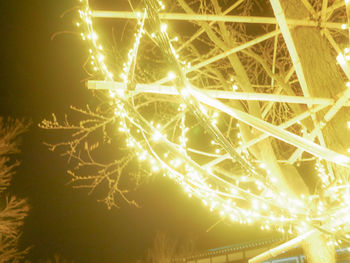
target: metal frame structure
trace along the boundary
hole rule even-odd
[[[331,108],[326,115],[325,121],[328,122],[342,107],[346,107],[350,105],[350,87],[336,102],[331,99],[323,98],[312,98],[309,93],[302,68],[289,29],[292,26],[299,26],[299,25],[323,28],[327,32],[327,28],[342,28],[343,24],[327,22],[327,16],[336,9],[344,6],[344,1],[338,1],[331,6],[327,8],[327,1],[323,1],[322,11],[321,12],[322,18],[320,24],[310,19],[300,20],[287,20],[283,14],[283,11],[278,0],[272,0],[271,3],[273,7],[276,17],[250,17],[218,15],[213,15],[169,13],[161,13],[159,18],[167,20],[206,21],[213,23],[218,22],[243,23],[274,24],[278,24],[280,28],[231,49],[192,66],[186,70],[186,74],[188,74],[210,64],[227,57],[230,55],[241,51],[282,33],[289,50],[297,76],[303,90],[304,97],[289,96],[277,94],[260,94],[207,90],[197,90],[211,97],[221,99],[249,100],[266,101],[273,103],[278,102],[307,104],[310,109],[303,114],[314,116],[315,111],[311,108],[315,103],[324,107],[331,106]],[[161,85],[171,80],[168,76],[152,84],[136,84],[136,94],[142,93],[165,94],[174,95],[178,94],[175,88]],[[132,12],[119,11],[104,11],[96,10],[92,12],[92,17],[99,19],[135,19],[140,15]],[[95,89],[116,90],[125,88],[123,83],[93,80],[89,80],[86,85],[90,89]],[[326,151],[326,147],[319,123],[313,118],[316,129],[306,138],[311,144],[317,136],[321,144],[321,147]],[[330,152],[329,158],[325,155],[319,157],[330,160],[330,155],[336,156],[331,161],[350,167],[350,157],[338,154],[334,152]],[[298,159],[303,151],[302,148],[296,150],[290,157],[288,162],[292,164]],[[341,50],[335,42],[331,40],[331,36],[328,34],[329,41],[337,51]],[[295,142],[286,138],[285,142],[295,145]],[[282,137],[283,131],[281,128],[275,127],[279,132]],[[190,40],[192,41],[201,34],[197,33]],[[305,144],[305,138],[296,138]],[[347,74],[346,61],[343,68]],[[302,2],[311,10],[306,1]],[[234,4],[229,10],[238,4]],[[282,129],[285,129],[290,126],[286,126]],[[315,15],[319,15],[313,11]]]
[[[261,132],[245,144],[240,146],[237,150],[242,151],[271,136],[298,148],[287,159],[278,161],[294,164],[300,157],[304,151],[308,152],[317,157],[326,160],[328,169],[331,174],[333,162],[349,169],[350,165],[350,156],[336,152],[327,148],[322,130],[342,108],[350,106],[350,85],[347,86],[345,91],[336,99],[311,97],[305,77],[305,73],[292,37],[291,28],[297,26],[320,27],[323,33],[336,52],[342,51],[329,32],[330,29],[342,29],[344,24],[327,21],[329,17],[336,8],[344,7],[346,1],[337,1],[328,7],[328,0],[323,0],[320,12],[314,10],[307,0],[302,1],[313,17],[320,17],[319,22],[308,18],[302,19],[287,19],[285,15],[279,0],[270,0],[275,16],[274,17],[234,16],[227,14],[244,1],[240,0],[219,15],[212,15],[177,13],[160,13],[158,18],[166,20],[180,20],[201,22],[206,21],[209,26],[217,22],[271,24],[276,25],[276,29],[240,45],[225,50],[220,54],[212,56],[185,69],[183,74],[187,75],[213,63],[229,57],[239,52],[243,52],[247,49],[268,39],[274,38],[274,56],[271,74],[275,74],[276,62],[277,38],[281,33],[287,46],[293,65],[284,81],[288,82],[295,71],[302,90],[303,96],[292,96],[281,94],[281,88],[274,94],[266,93],[242,92],[206,89],[201,89],[188,85],[187,92],[201,103],[210,106],[235,118]],[[305,104],[307,109],[280,125],[275,125],[250,113],[238,110],[225,104],[221,100],[238,100],[247,102],[252,101],[267,102],[268,104],[264,111],[263,116],[270,110],[273,103],[280,102],[291,104]],[[183,96],[176,87],[169,85],[173,77],[167,76],[150,84],[135,83],[135,89],[126,92],[134,96],[144,93],[150,93],[154,96],[170,95],[175,96]],[[125,91],[125,83],[108,80],[104,81],[96,80],[89,80],[86,84],[89,89],[104,90],[109,90],[116,93]],[[131,12],[105,11],[93,10],[90,15],[95,19],[139,19],[142,15]],[[311,231],[292,240],[249,262],[260,262],[267,259],[271,254],[275,255],[296,245],[313,233]],[[300,136],[289,131],[289,127],[310,116],[314,127],[311,133]],[[217,165],[230,157],[228,153],[223,155],[219,155],[205,166],[214,170]],[[346,76],[350,79],[350,72],[347,60],[339,55],[338,60]],[[176,50],[178,53],[203,33],[204,29],[199,29],[191,38]],[[328,108],[321,123],[316,120],[316,113],[327,108]],[[275,79],[271,78],[271,85],[273,88]],[[347,22],[350,30],[350,18]],[[142,19],[148,19],[145,15]],[[318,143],[314,142],[317,137]]]

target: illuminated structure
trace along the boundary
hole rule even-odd
[[[100,80],[88,80],[87,88],[108,90],[114,100],[115,116],[119,121],[119,131],[126,135],[126,144],[138,157],[140,161],[149,163],[153,172],[169,176],[183,186],[188,195],[201,198],[210,210],[218,211],[221,216],[242,224],[260,223],[262,230],[274,229],[298,236],[272,252],[277,253],[321,233],[326,233],[327,245],[334,246],[350,241],[350,186],[349,182],[350,168],[349,142],[335,144],[333,138],[344,141],[349,132],[350,121],[339,123],[340,116],[349,116],[350,83],[345,79],[350,77],[349,64],[349,48],[342,49],[337,42],[349,27],[347,16],[349,9],[347,1],[298,1],[301,12],[292,17],[283,6],[291,2],[270,0],[275,17],[260,17],[244,15],[241,7],[251,1],[238,0],[222,12],[217,0],[210,1],[210,7],[203,4],[197,13],[184,0],[178,0],[176,7],[186,12],[166,13],[163,3],[153,0],[144,0],[144,8],[134,12],[96,11],[91,8],[88,0],[81,0],[80,16],[81,21],[76,24],[81,30],[81,38],[89,42],[91,55],[89,61],[92,76],[99,76]],[[92,21],[112,18],[137,20],[137,29],[133,45],[128,54],[128,59],[119,73],[114,67],[109,55],[111,48],[104,49]],[[318,62],[311,66],[301,51],[300,32],[328,43],[324,56],[338,52],[337,60],[343,72],[335,66],[329,70],[334,76],[335,87],[331,89],[332,95],[325,95],[326,88],[320,88],[321,96],[317,96],[317,78],[322,79],[327,72],[325,68],[329,63],[336,65],[336,58],[319,69]],[[173,32],[168,34],[166,20],[192,21],[199,27],[186,38],[179,39]],[[305,177],[297,169],[298,165],[311,161],[315,163],[319,181],[310,191],[304,181]],[[242,24],[270,25],[254,31],[254,38]],[[126,192],[120,191],[108,176],[110,186],[126,200]],[[140,56],[155,56],[148,60],[151,69],[145,70],[146,64],[139,60]],[[58,127],[57,120],[53,122],[44,122],[43,127]],[[314,68],[318,75],[315,79],[310,72]],[[331,137],[330,129],[333,125],[337,129]],[[203,51],[199,52],[199,45],[204,45]]]

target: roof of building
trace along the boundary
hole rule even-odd
[[[271,238],[269,239],[259,240],[246,242],[238,244],[234,244],[226,246],[215,248],[210,249],[200,252],[194,253],[190,255],[180,256],[173,258],[173,262],[184,261],[185,259],[190,260],[194,259],[203,258],[228,254],[241,251],[253,249],[266,246],[283,241],[283,238]]]

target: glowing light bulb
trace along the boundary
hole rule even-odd
[[[161,32],[164,33],[167,31],[167,24],[162,24],[160,28]]]
[[[168,77],[170,80],[174,80],[176,78],[176,74],[175,73],[171,71],[171,72],[168,73]]]
[[[100,62],[104,61],[105,57],[104,59],[104,55],[100,54],[98,56],[98,61]]]
[[[163,136],[159,131],[156,131],[153,136],[152,139],[155,141],[159,141]]]

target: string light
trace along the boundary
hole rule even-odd
[[[118,130],[126,135],[126,146],[135,151],[140,162],[148,161],[154,172],[159,172],[177,181],[189,196],[193,195],[201,199],[204,205],[209,207],[209,211],[217,211],[221,216],[242,224],[251,224],[259,221],[262,230],[269,230],[273,227],[282,233],[293,234],[297,226],[306,228],[319,223],[321,218],[324,222],[330,219],[327,204],[320,196],[316,195],[309,198],[294,199],[279,191],[275,177],[271,176],[265,176],[271,174],[266,164],[260,162],[256,168],[253,164],[254,160],[244,146],[241,133],[237,132],[237,152],[240,157],[240,162],[250,164],[249,170],[242,168],[233,179],[232,174],[228,175],[216,170],[215,164],[199,166],[188,153],[191,150],[188,145],[188,135],[190,128],[186,126],[186,112],[193,109],[198,110],[198,114],[210,124],[211,128],[219,126],[219,113],[199,103],[191,93],[190,85],[181,88],[180,93],[185,102],[179,104],[178,111],[180,115],[180,134],[176,143],[167,138],[167,134],[163,131],[164,127],[146,121],[127,100],[133,95],[129,91],[134,80],[133,71],[142,37],[145,33],[144,26],[147,11],[137,13],[138,28],[133,46],[128,53],[128,59],[119,75],[111,72],[107,64],[107,58],[99,37],[94,29],[92,13],[88,0],[80,0],[82,7],[79,11],[81,21],[76,23],[77,28],[82,29],[81,35],[82,39],[89,42],[90,63],[93,71],[99,71],[106,81],[114,81],[114,75],[119,76],[125,86],[125,90],[110,91],[110,97],[115,100],[115,114],[120,120]],[[328,172],[320,159],[316,158],[315,170],[322,183],[323,194],[332,200],[333,207],[342,218],[335,225],[334,233],[338,233],[350,214],[350,202],[349,187],[343,187],[343,181],[332,181]],[[171,54],[175,59],[180,58],[170,42],[179,40],[176,36],[171,41],[167,33],[167,24],[158,24],[159,28],[150,34],[153,39],[157,41],[160,35],[168,40]],[[214,149],[216,156],[227,149],[223,149],[222,144],[214,140],[210,143]],[[178,79],[188,81],[184,77],[172,71],[168,73],[168,79],[174,81]],[[183,61],[183,67],[191,68],[191,63]],[[163,2],[159,2],[159,11],[165,9]],[[345,48],[345,64],[349,52],[349,48]],[[238,85],[232,84],[232,91],[238,91]],[[266,175],[262,177],[256,177],[257,173]],[[347,29],[347,25],[343,24],[341,29]],[[341,240],[337,240],[336,245],[341,244]],[[350,129],[350,121],[346,124]],[[347,233],[345,237],[350,238]]]

